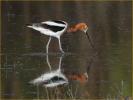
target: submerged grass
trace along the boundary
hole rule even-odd
[[[115,84],[113,85],[115,86],[111,87],[112,92],[114,92],[114,95],[110,95],[113,93],[110,94],[110,92],[107,96],[106,100],[132,100],[132,97],[124,95],[126,94],[123,93],[125,93],[124,89],[125,87],[124,88],[125,85],[123,80],[121,80],[121,82],[119,86]]]

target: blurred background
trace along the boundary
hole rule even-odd
[[[88,99],[86,98],[94,99],[92,98],[98,99],[102,98],[106,99],[113,98],[131,98],[131,44],[131,23],[132,25],[131,16],[131,1],[112,1],[108,2],[74,1],[11,1],[2,1],[1,4],[1,23],[2,27],[1,38],[2,39],[1,44],[2,49],[1,56],[1,87],[2,85],[1,94],[2,98],[7,99],[49,99],[59,99],[57,98],[66,99]],[[82,32],[70,33],[65,32],[61,37],[61,40],[63,49],[66,53],[63,57],[61,67],[62,72],[69,80],[69,85],[61,85],[57,87],[51,88],[47,88],[41,85],[38,86],[28,83],[32,80],[40,76],[44,73],[49,72],[49,68],[46,59],[46,53],[45,47],[47,43],[49,37],[42,34],[34,30],[28,28],[27,25],[34,23],[39,23],[48,20],[63,20],[69,23],[69,27],[80,22],[85,22],[89,27],[89,34],[93,43],[95,48],[92,49],[86,37]],[[59,59],[63,55],[59,54],[58,43],[57,39],[53,38],[52,39],[49,50],[50,53],[49,57],[49,61],[52,67],[52,71],[58,69],[59,65]],[[85,80],[80,77],[85,75],[86,73],[88,76],[86,80]]]

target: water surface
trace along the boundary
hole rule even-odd
[[[99,98],[103,98],[107,99],[112,98],[126,98],[131,97],[131,31],[131,2],[90,2],[70,1],[46,2],[12,2],[6,1],[8,2],[2,2],[2,50],[1,55],[2,59],[1,74],[2,82],[1,80],[2,87],[1,94],[3,99],[23,99],[27,98],[42,99],[42,98],[49,99],[53,99],[57,98],[68,99]],[[89,34],[93,43],[96,48],[92,49],[86,37],[82,32],[70,33],[65,33],[61,37],[62,47],[66,53],[64,55],[60,54],[58,47],[58,43],[57,39],[53,38],[49,49],[49,55],[46,54],[45,46],[46,46],[48,40],[48,36],[43,35],[36,31],[30,29],[26,27],[28,24],[41,22],[52,19],[56,19],[63,20],[69,23],[69,26],[79,22],[85,22],[89,27]],[[41,76],[41,75],[58,70],[60,65],[61,72],[68,80],[68,84],[61,84],[57,86],[51,87],[46,87],[44,84],[51,81],[43,82],[39,85],[31,84],[31,81]],[[60,78],[55,77],[51,82],[59,81]],[[62,59],[60,64],[59,63],[60,58]],[[51,69],[49,66],[50,63]]]

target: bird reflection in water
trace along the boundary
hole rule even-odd
[[[46,87],[53,87],[66,84],[67,85],[68,84],[68,80],[64,74],[62,73],[61,68],[61,64],[63,56],[64,55],[60,56],[59,65],[58,69],[54,70],[53,71],[49,62],[49,58],[47,54],[46,58],[48,66],[49,66],[50,72],[45,73],[40,76],[39,77],[35,79],[30,82],[31,83],[35,85],[42,85]]]
[[[60,57],[58,69],[54,70],[53,71],[51,65],[49,61],[49,56],[47,55],[46,57],[47,63],[49,67],[50,71],[48,72],[43,74],[35,79],[29,82],[32,84],[37,85],[41,85],[47,87],[54,87],[64,85],[68,85],[69,81],[76,81],[82,83],[86,83],[88,80],[88,72],[83,73],[73,72],[74,71],[70,72],[72,71],[67,72],[67,70],[65,73],[65,69],[63,72],[61,69],[61,63],[64,56],[64,55],[63,53]],[[87,71],[89,67],[90,69],[90,65],[87,69]]]

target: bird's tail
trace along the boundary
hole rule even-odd
[[[40,31],[40,27],[39,27],[35,25],[29,25],[26,27],[31,28],[35,30]]]
[[[26,27],[33,28],[33,26],[31,26],[29,25],[29,26]]]

